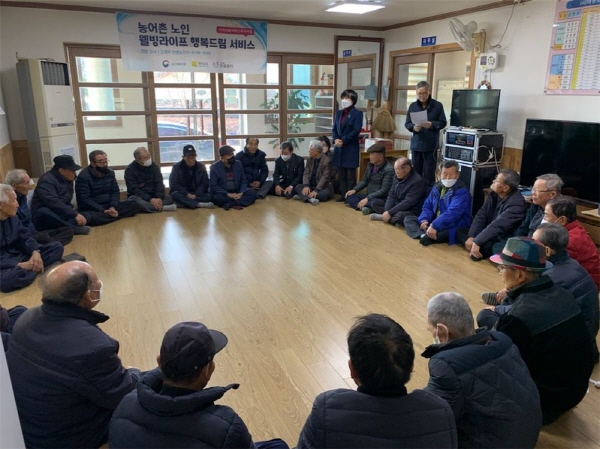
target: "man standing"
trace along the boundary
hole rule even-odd
[[[28,310],[18,320],[13,330],[7,354],[7,360],[26,447],[55,448],[80,447],[97,448],[108,441],[108,425],[114,410],[125,395],[134,388],[140,377],[140,371],[134,368],[125,369],[118,355],[119,343],[101,330],[97,324],[107,321],[109,317],[93,310],[102,298],[103,285],[93,268],[85,262],[67,262],[52,270],[47,276],[43,290],[42,305]]]
[[[304,169],[304,161],[302,157],[294,154],[293,144],[287,141],[280,144],[281,156],[275,160],[275,167],[273,179],[273,186],[270,192],[277,196],[284,196],[287,200],[293,197],[296,186],[302,184]]]
[[[374,144],[367,151],[369,154],[369,162],[366,168],[363,178],[359,183],[346,193],[346,202],[348,206],[356,210],[361,210],[364,216],[373,213],[372,203],[378,199],[384,201],[387,197],[393,182],[394,171],[390,163],[386,160],[385,155],[386,149],[384,144]],[[357,193],[366,188],[367,190],[366,194]]]
[[[28,195],[31,183],[31,179],[25,170],[19,169],[15,169],[7,172],[5,183],[12,186],[16,194],[19,205],[17,215],[23,226],[29,230],[33,237],[38,243],[45,244],[54,241],[59,241],[64,247],[72,241],[74,233],[73,228],[69,226],[65,226],[45,231],[37,231],[33,223],[33,219],[31,213],[28,203]]]
[[[317,396],[299,437],[297,449],[342,448],[449,448],[457,448],[456,427],[453,414],[447,402],[432,394],[418,389],[409,394],[405,386],[409,381],[414,365],[414,352],[412,339],[400,325],[386,316],[374,313],[358,318],[348,333],[349,367],[351,376],[359,390],[339,389],[327,391]]]
[[[144,147],[138,147],[133,153],[134,161],[128,165],[125,171],[125,180],[127,187],[128,201],[135,201],[143,211],[150,212],[173,211],[177,208],[170,196],[165,194],[165,188],[161,171],[159,167],[154,163],[148,150]]]
[[[524,236],[531,237],[536,229],[542,221],[544,214],[544,210],[547,203],[554,198],[560,196],[563,183],[562,179],[557,174],[545,174],[538,177],[534,183],[531,193],[531,197],[533,204],[528,210],[526,215],[522,223],[516,230],[514,236]]]
[[[491,257],[490,261],[498,265],[512,307],[497,320],[496,329],[510,337],[519,350],[539,391],[544,424],[552,423],[562,414],[574,407],[582,400],[588,390],[588,380],[593,370],[593,351],[592,342],[579,306],[571,294],[557,285],[547,276],[541,274],[547,268],[545,247],[531,238],[515,237],[508,240],[502,253]],[[481,312],[497,313],[493,306]],[[478,322],[482,322],[480,312]]]
[[[34,240],[29,230],[25,228],[17,217],[18,204],[14,190],[10,185],[0,183],[0,292],[10,292],[25,287],[33,283],[38,273],[42,273],[44,269],[61,259],[65,248],[60,242],[52,241],[43,245]]]
[[[333,187],[331,181],[331,162],[330,158],[323,154],[323,142],[316,140],[312,140],[309,146],[309,156],[303,176],[303,184],[296,186],[295,193],[293,199],[311,203],[314,207],[321,201],[327,201],[333,197]]]
[[[394,166],[395,175],[392,186],[386,199],[373,199],[371,207],[375,213],[371,214],[370,219],[380,221],[398,226],[403,226],[404,219],[409,216],[416,216],[421,212],[424,201],[428,191],[427,186],[420,175],[413,170],[410,160],[404,157],[396,159]]]
[[[82,167],[75,163],[71,155],[60,155],[53,159],[54,165],[52,169],[40,177],[34,191],[31,208],[35,228],[42,231],[60,228],[67,226],[72,228],[75,234],[86,235],[90,233],[90,228],[87,224],[91,217],[88,213],[80,213],[73,207],[72,202],[74,190],[74,181],[77,177],[76,171]]]
[[[405,217],[404,224],[408,235],[413,238],[420,238],[420,245],[427,246],[431,244],[448,242],[450,246],[454,244],[457,231],[461,228],[468,228],[471,223],[471,196],[467,187],[459,178],[458,163],[453,160],[445,160],[442,164],[441,179],[432,189],[423,206],[421,213],[418,218],[411,216]]]
[[[490,191],[483,206],[477,213],[469,229],[464,228],[458,230],[457,239],[470,252],[470,256],[473,261],[479,261],[501,251],[506,241],[520,224],[525,216],[525,201],[518,189],[520,176],[515,170],[505,169],[500,171],[492,183]]]
[[[485,329],[474,330],[472,311],[462,295],[452,292],[444,292],[430,299],[427,306],[428,328],[436,343],[426,348],[422,355],[429,360],[430,379],[425,390],[446,400],[453,410],[458,432],[458,446],[462,448],[534,448],[541,430],[542,420],[539,395],[526,365],[522,359],[517,348],[505,334]]]
[[[237,160],[241,162],[243,167],[246,179],[248,183],[248,188],[255,190],[257,198],[262,199],[268,194],[273,184],[273,181],[267,181],[269,170],[266,161],[266,154],[258,148],[259,143],[259,139],[252,137],[246,138],[246,144],[242,152],[238,152],[235,156]]]
[[[169,179],[170,193],[175,202],[178,204],[191,209],[200,208],[213,208],[214,204],[211,201],[211,196],[209,192],[209,181],[206,168],[203,163],[197,161],[197,154],[193,145],[186,145],[183,149],[182,160],[174,164]]]
[[[89,224],[93,226],[104,225],[119,219],[134,216],[138,211],[142,210],[136,202],[130,201],[120,202],[120,190],[113,170],[108,167],[108,159],[106,153],[100,150],[90,152],[89,157],[90,165],[80,172],[75,185],[75,189],[78,207],[80,211],[87,212],[90,216]]]
[[[210,168],[210,187],[212,198],[214,204],[227,210],[232,209],[240,210],[254,203],[256,199],[256,191],[248,188],[248,186],[241,161],[237,161],[234,155],[234,150],[230,145],[226,145],[219,148],[220,160],[212,164]]]
[[[239,388],[240,384],[231,384],[225,387],[206,388],[215,369],[214,357],[227,345],[227,337],[219,331],[207,329],[204,324],[197,322],[181,322],[170,328],[164,336],[157,361],[159,367],[145,374],[136,389],[125,397],[113,415],[109,430],[109,447],[114,448],[140,448],[144,447],[169,448],[197,447],[210,448],[228,448],[289,449],[281,439],[254,443],[246,425],[238,414],[228,406],[214,404],[230,390]]]
[[[436,152],[439,146],[439,137],[440,131],[446,127],[447,121],[442,103],[431,98],[431,92],[429,83],[425,81],[421,81],[416,86],[417,101],[413,102],[409,107],[406,117],[405,126],[407,130],[413,133],[410,146],[414,168],[423,178],[428,185],[432,186],[435,182],[436,156]],[[420,123],[413,123],[411,113],[423,112],[424,110],[427,115],[427,120]]]

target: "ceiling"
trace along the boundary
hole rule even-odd
[[[453,13],[467,13],[480,8],[489,9],[496,7],[512,5],[513,0],[376,0],[386,8],[362,15],[329,13],[324,11],[336,2],[333,0],[161,0],[12,0],[0,2],[4,6],[13,6],[34,7],[44,5],[59,5],[62,10],[66,5],[81,10],[91,10],[111,12],[116,11],[129,11],[154,12],[264,20],[275,23],[301,22],[305,24],[331,24],[337,27],[347,26],[380,30],[400,24],[408,24]],[[350,0],[356,2],[365,0]]]

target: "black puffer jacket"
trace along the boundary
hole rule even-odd
[[[484,204],[475,216],[468,233],[468,237],[474,237],[474,241],[477,245],[481,246],[489,242],[496,242],[510,237],[514,231],[521,223],[525,215],[525,200],[518,190],[501,199],[494,191],[489,193]]]
[[[392,186],[386,199],[385,210],[393,215],[399,212],[411,212],[416,215],[420,214],[423,207],[424,202],[429,193],[429,189],[420,175],[412,168],[409,175],[403,179],[399,179],[394,175]]]
[[[239,384],[233,384],[226,387],[210,387],[188,395],[172,396],[160,394],[164,377],[161,371],[157,368],[145,374],[136,389],[125,397],[115,412],[111,421],[109,431],[109,445],[110,449],[125,448],[255,448],[248,429],[242,420],[230,407],[213,404],[232,388],[237,388]]]
[[[196,168],[192,176],[188,176],[186,172],[190,170],[183,160],[173,165],[169,180],[170,192],[180,192],[186,195],[191,194],[200,195],[207,194],[209,190],[209,178],[206,168],[202,162],[196,162]]]
[[[460,448],[532,448],[536,445],[542,422],[539,394],[526,366],[517,348],[507,336],[499,332],[483,329],[471,336],[453,340],[447,343],[428,347],[422,355],[429,359],[430,380],[425,390],[445,399],[451,405],[456,420],[459,444]]]
[[[149,167],[145,167],[134,161],[126,167],[124,178],[126,182],[128,197],[133,195],[138,196],[143,200],[148,202],[153,198],[165,199],[165,188],[162,174],[158,165],[153,162]]]
[[[90,165],[79,173],[75,186],[78,209],[82,211],[88,211],[103,212],[111,207],[116,208],[119,202],[119,187],[115,177],[114,171],[110,169],[102,176],[98,175]]]
[[[38,210],[42,207],[47,207],[61,218],[67,221],[75,218],[78,214],[71,203],[72,201],[74,190],[72,181],[66,181],[57,169],[54,168],[43,175],[39,179],[33,195],[31,206],[31,212],[34,220]]]
[[[451,408],[445,401],[434,395],[421,390],[416,390],[407,395],[405,390],[395,395],[378,395],[367,393],[363,387],[359,387],[358,391],[347,389],[338,389],[322,393],[315,399],[312,410],[304,426],[299,438],[297,449],[337,448],[371,448],[457,448],[456,428]]]

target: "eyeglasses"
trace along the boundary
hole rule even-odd
[[[101,160],[96,160],[95,163],[98,164],[106,164],[110,163],[110,160],[108,159],[99,159]]]
[[[542,190],[535,188],[534,188],[530,191],[533,193],[545,193],[554,192],[554,190]]]

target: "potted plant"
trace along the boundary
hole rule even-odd
[[[303,90],[298,89],[289,91],[287,101],[287,107],[288,111],[300,110],[309,108],[310,104],[308,100],[308,97]],[[297,134],[302,130],[301,126],[307,123],[307,119],[300,114],[292,114],[290,119],[288,121],[288,134]],[[279,110],[279,94],[277,93],[265,103],[261,103],[261,107],[272,110]],[[301,137],[294,137],[287,140],[291,142],[295,149],[299,149],[299,143],[303,142],[305,139]],[[272,131],[279,134],[279,125],[270,122],[271,130]],[[273,144],[277,142],[277,139],[270,140],[268,144]]]

